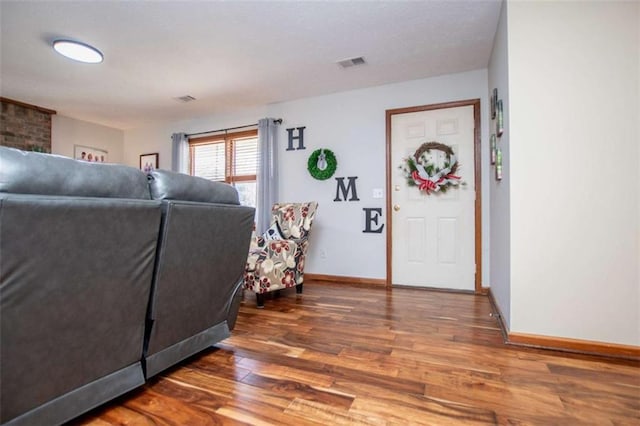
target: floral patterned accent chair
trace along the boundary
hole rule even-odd
[[[265,293],[295,286],[298,294],[302,293],[302,289],[304,278],[304,266],[308,245],[309,234],[317,209],[317,201],[302,203],[276,203],[272,208],[272,220],[269,229],[261,236],[253,235],[244,276],[244,288],[256,293],[257,307],[264,308],[264,299]]]

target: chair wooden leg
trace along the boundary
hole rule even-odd
[[[257,308],[264,308],[264,302],[265,294],[263,293],[256,293],[256,298]]]
[[[296,285],[296,293],[298,294],[302,294],[303,290],[303,283]]]

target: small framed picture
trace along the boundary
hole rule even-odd
[[[496,139],[496,135],[492,133],[490,140],[490,144],[491,164],[493,165],[496,163],[497,145]]]
[[[83,161],[92,162],[97,162],[104,163],[108,162],[108,151],[101,149],[87,146],[79,145],[74,145],[74,159]]]
[[[496,133],[497,137],[501,137],[504,131],[503,105],[503,104],[502,100],[498,100],[496,104],[496,111],[497,115],[496,126]]]
[[[158,169],[159,165],[159,153],[150,153],[148,154],[144,154],[140,155],[140,169],[146,173],[149,173],[154,170]]]
[[[491,118],[494,119],[496,118],[496,110],[498,98],[498,93],[497,88],[494,88],[492,93],[491,100]]]

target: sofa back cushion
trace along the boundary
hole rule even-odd
[[[239,199],[237,191],[233,186],[220,182],[214,182],[203,178],[162,170],[155,170],[149,174],[149,185],[152,199],[161,200],[173,200],[212,203],[239,205]]]
[[[56,155],[22,151],[14,148],[0,147],[0,192],[18,194],[28,194],[68,196],[137,199],[150,199],[149,189],[146,175],[136,168],[117,164],[91,163]]]

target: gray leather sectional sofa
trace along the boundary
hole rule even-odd
[[[137,169],[121,165],[88,163],[57,156],[0,147],[0,425],[58,425],[137,387],[157,373],[229,336],[238,314],[242,279],[253,223],[254,209],[239,205],[237,192],[229,185],[159,170],[148,176]]]

